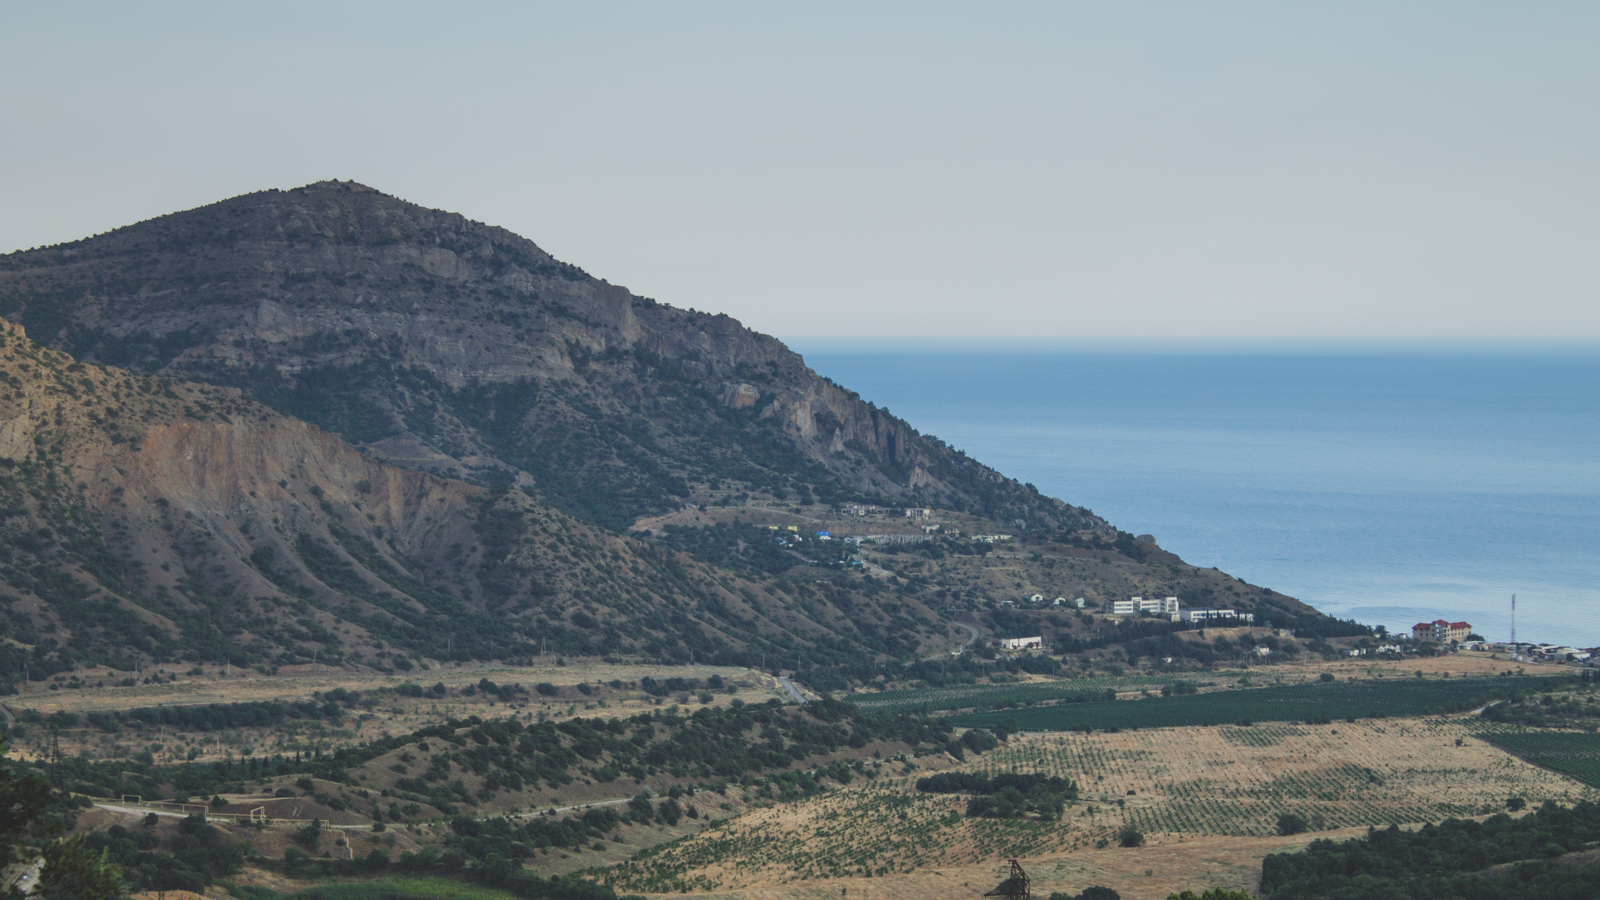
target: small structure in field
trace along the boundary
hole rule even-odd
[[[1031,880],[1019,863],[1017,859],[1010,859],[1010,875],[994,889],[984,894],[983,897],[1003,897],[1012,900],[1031,900]]]

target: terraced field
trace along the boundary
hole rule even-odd
[[[1108,845],[1126,824],[1141,830],[1152,844],[1172,844],[1208,835],[1262,836],[1272,834],[1281,812],[1298,812],[1319,829],[1428,821],[1494,812],[1510,797],[1571,802],[1600,794],[1474,739],[1473,724],[1442,720],[1392,720],[1319,726],[1279,723],[1245,728],[1229,726],[1019,737],[959,768],[983,772],[1030,771],[1073,778],[1083,790],[1084,802],[1069,808],[1063,821],[965,819],[963,796],[917,794],[913,776],[884,777],[795,803],[755,811],[696,835],[648,852],[601,875],[620,891],[660,892],[733,890],[821,879],[894,876],[922,868],[968,866],[1013,855],[1039,858]]]

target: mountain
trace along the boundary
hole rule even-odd
[[[616,531],[684,504],[776,500],[808,505],[857,501],[963,510],[1017,531],[1113,531],[1102,519],[999,474],[813,372],[786,346],[727,317],[674,308],[593,277],[506,230],[402,201],[355,183],[323,182],[292,190],[253,193],[70,243],[0,257],[0,314],[25,325],[35,341],[85,360],[238,388],[254,399],[329,430],[377,459],[488,484],[512,484],[575,516]]]
[[[426,659],[508,659],[540,653],[784,665],[916,652],[925,642],[943,646],[947,630],[922,603],[872,584],[808,585],[734,574],[570,517],[521,492],[448,479],[371,459],[324,430],[252,401],[239,391],[87,364],[32,343],[18,325],[0,322],[0,679],[36,678],[84,664],[111,664],[123,670],[148,661],[209,660],[271,667],[314,660],[408,670]]]
[[[230,660],[268,667],[313,659],[399,669],[441,659],[518,659],[541,653],[784,666],[833,689],[873,678],[881,661],[943,651],[969,636],[951,620],[1086,651],[1158,637],[1168,622],[1111,622],[1022,602],[1033,594],[1103,600],[1163,595],[1257,613],[1257,621],[1323,636],[1361,632],[1282,595],[1188,563],[1084,510],[1002,476],[815,373],[779,342],[723,316],[673,308],[594,278],[508,231],[413,205],[353,183],[324,182],[293,190],[255,193],[61,245],[0,256],[0,370],[0,677],[57,670],[85,661]],[[857,558],[822,537],[826,522],[896,534]],[[900,507],[939,510],[925,533]],[[1182,650],[1148,645],[1136,652],[1163,657]],[[850,502],[881,509],[853,520]]]

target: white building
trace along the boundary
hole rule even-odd
[[[1253,623],[1254,617],[1252,613],[1242,613],[1229,609],[1203,608],[1192,608],[1177,613],[1176,621],[1185,621],[1193,623],[1216,622],[1220,624],[1232,625]]]
[[[1035,649],[1043,647],[1042,636],[1033,636],[1020,638],[999,638],[994,641],[994,646],[1000,649],[1011,650]]]
[[[1178,614],[1180,606],[1178,597],[1150,598],[1133,597],[1128,600],[1112,600],[1107,603],[1108,612],[1115,615],[1132,615],[1140,613],[1147,613],[1172,616]]]

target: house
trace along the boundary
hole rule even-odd
[[[1264,646],[1259,646],[1259,645],[1253,648],[1252,652],[1255,656],[1262,657],[1269,656],[1272,652],[1271,648]]]
[[[1087,604],[1085,598],[1079,597],[1074,599],[1073,604],[1076,609],[1085,609]]]
[[[1442,618],[1428,623],[1418,623],[1412,627],[1413,640],[1440,643],[1459,643],[1466,640],[1472,630],[1468,622],[1448,622]]]
[[[1397,654],[1401,652],[1401,647],[1397,644],[1390,643],[1388,644],[1381,644],[1376,648],[1374,652],[1388,654]]]
[[[831,531],[816,531],[815,534],[819,540],[832,540]]]
[[[933,510],[929,508],[905,508],[904,513],[905,517],[909,518],[920,519],[930,518],[933,514]]]
[[[972,537],[974,541],[990,544],[1001,542],[1006,542],[1012,540],[1012,535],[1008,534],[977,534]]]
[[[1014,651],[1028,649],[1039,649],[1043,647],[1042,635],[1018,638],[999,638],[994,641],[994,646],[1000,649]]]
[[[1030,596],[1029,600],[1031,604],[1037,605],[1043,603],[1045,598],[1040,594],[1035,594]]]

